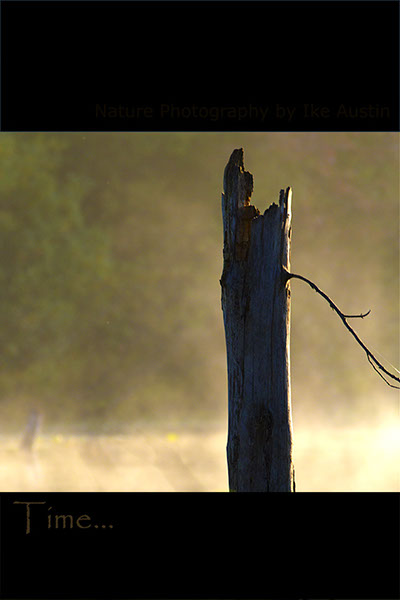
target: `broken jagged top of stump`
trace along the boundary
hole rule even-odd
[[[261,214],[259,209],[250,201],[253,190],[253,175],[244,169],[244,151],[242,147],[233,151],[225,168],[223,184],[224,192],[222,196],[222,207],[224,226],[224,257],[230,262],[234,254],[240,260],[244,260],[247,256],[247,250],[250,239],[250,226],[252,221],[265,217],[269,211],[273,212],[279,209],[286,234],[291,226],[291,203],[292,191],[290,187],[280,191],[279,206],[273,203]]]

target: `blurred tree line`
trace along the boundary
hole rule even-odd
[[[188,203],[176,172],[177,160],[182,168],[191,159],[184,136],[113,134],[38,134],[4,134],[0,141],[0,220],[1,242],[0,274],[2,287],[0,397],[11,419],[20,406],[33,403],[43,408],[48,422],[86,421],[99,424],[109,415],[119,419],[140,415],[162,416],[164,412],[180,410],[199,402],[200,411],[210,409],[203,366],[208,360],[199,344],[207,314],[202,303],[205,256],[209,250],[207,239],[201,241],[196,219],[204,220],[194,206],[191,218],[187,218]],[[212,227],[206,237],[216,232]],[[201,268],[196,272],[196,260]]]
[[[263,210],[278,197],[280,187],[294,186],[294,223],[293,270],[313,278],[347,312],[369,309],[347,291],[352,286],[363,287],[362,265],[369,264],[375,297],[383,313],[376,324],[385,332],[376,339],[394,359],[399,323],[392,302],[398,292],[398,280],[393,276],[398,260],[396,210],[393,203],[383,199],[396,191],[396,140],[389,134],[343,134],[45,133],[23,134],[2,134],[0,141],[0,274],[2,305],[0,316],[0,413],[11,422],[20,418],[22,408],[32,403],[43,408],[49,423],[121,421],[147,416],[160,418],[169,413],[203,416],[224,413],[226,401],[225,352],[218,280],[222,266],[222,238],[220,204],[223,169],[233,148],[244,145],[246,166],[255,176],[254,202]],[[364,372],[348,373],[348,353],[343,350],[340,323],[334,323],[336,335],[328,352],[311,322],[304,300],[295,311],[299,319],[293,327],[293,347],[299,356],[293,367],[293,375],[306,386],[318,376],[329,382],[338,370],[346,372],[344,393],[368,390]],[[316,369],[307,369],[306,363],[311,340],[311,350],[322,356]],[[371,216],[374,220],[374,251],[363,233]],[[344,286],[327,288],[337,275]],[[322,267],[323,261],[330,263],[328,275]],[[326,319],[325,306],[315,306]],[[339,394],[341,383],[332,386]]]

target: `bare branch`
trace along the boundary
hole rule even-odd
[[[369,315],[371,312],[371,310],[370,310],[363,314],[357,315],[347,315],[343,314],[342,316],[345,318],[360,318],[362,319]]]
[[[384,380],[387,385],[391,387],[396,389],[400,389],[400,387],[398,386],[396,386],[388,382],[386,379],[379,371],[375,366],[370,357],[370,356],[367,355],[368,361],[369,361],[371,365],[381,378]],[[397,379],[399,378],[395,377],[396,380],[399,380]]]
[[[373,354],[366,346],[348,323],[346,319],[353,318],[364,318],[371,312],[370,309],[367,313],[358,315],[345,315],[334,303],[329,297],[329,296],[322,291],[310,280],[300,275],[289,273],[283,266],[283,278],[285,282],[293,278],[299,279],[305,282],[326,300],[330,306],[339,316],[345,326],[365,352],[368,360],[374,369],[385,382],[388,385],[396,389],[400,389],[400,387],[392,384],[382,375],[381,371],[388,377],[400,383],[400,378],[387,371],[383,365],[379,362]]]

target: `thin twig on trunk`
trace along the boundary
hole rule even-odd
[[[373,354],[362,341],[353,329],[347,322],[347,319],[352,318],[364,318],[371,313],[370,309],[367,313],[356,315],[347,315],[342,312],[331,299],[328,295],[318,288],[318,286],[310,280],[303,276],[288,272],[283,266],[283,276],[285,281],[289,281],[291,279],[299,279],[305,282],[328,302],[330,306],[338,315],[347,329],[353,336],[366,353],[369,362],[374,369],[387,385],[396,389],[400,389],[400,387],[392,384],[382,375],[381,370],[387,376],[396,381],[400,382],[400,378],[389,372],[376,358]]]

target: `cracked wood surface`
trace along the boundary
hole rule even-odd
[[[227,347],[229,416],[227,453],[230,491],[293,491],[292,436],[290,386],[290,285],[283,276],[282,267],[290,271],[291,189],[280,190],[279,205],[273,204],[262,214],[251,202],[253,187],[253,176],[245,170],[243,149],[235,149],[224,171],[224,191],[222,198],[224,237],[224,263],[221,281],[222,294],[221,298]]]

